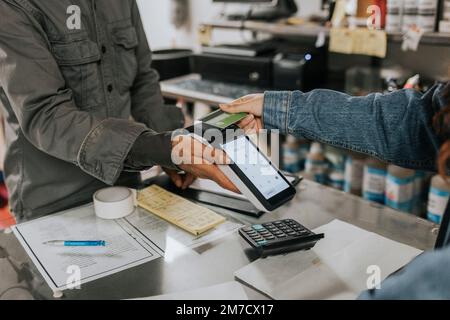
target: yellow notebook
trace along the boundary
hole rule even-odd
[[[143,190],[138,192],[137,200],[139,206],[185,230],[195,235],[199,235],[213,228],[226,220],[225,218],[206,208],[197,205],[156,185],[153,185]]]

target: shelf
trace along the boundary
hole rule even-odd
[[[223,29],[239,29],[257,32],[267,33],[282,37],[289,37],[302,38],[315,39],[321,31],[328,37],[329,33],[329,28],[311,24],[307,24],[300,26],[289,25],[282,23],[274,23],[254,21],[228,21],[224,20],[222,21],[218,21],[206,23],[203,23],[204,26]],[[440,46],[450,46],[450,33],[425,33],[421,40],[421,44]],[[388,33],[388,41],[394,43],[402,43],[402,33]]]
[[[425,33],[422,38],[420,43],[422,44],[440,46],[450,46],[450,34],[448,33],[440,33],[435,32],[431,33]],[[388,33],[388,41],[393,42],[402,42],[403,37],[403,33]]]

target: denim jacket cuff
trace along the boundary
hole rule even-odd
[[[267,91],[264,96],[263,121],[265,129],[279,129],[281,134],[285,134],[288,130],[287,125],[288,115],[288,111],[291,98],[291,92],[287,91]]]
[[[123,119],[115,119],[111,118],[103,121],[90,131],[83,143],[78,154],[78,164],[82,170],[103,182],[109,185],[113,185],[120,175],[123,170],[125,160],[134,143],[139,136],[148,129],[145,125],[128,121]]]

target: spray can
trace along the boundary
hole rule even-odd
[[[363,185],[363,196],[365,199],[383,204],[385,203],[386,176],[387,174],[387,165],[379,160],[372,158],[366,160],[364,168]]]
[[[323,149],[320,143],[315,142],[311,144],[310,151],[307,156],[305,163],[305,172],[313,177],[313,180],[320,183],[325,184],[327,180],[327,175],[328,165],[325,157],[323,153]]]
[[[414,189],[413,210],[413,214],[421,217],[424,212],[424,202],[425,196],[424,194],[426,178],[425,172],[420,170],[417,170],[414,182]]]
[[[441,19],[439,22],[439,32],[443,32],[450,33],[450,0],[444,0],[442,4],[442,12]]]
[[[306,160],[307,155],[310,149],[310,142],[307,140],[300,140],[298,141],[299,145],[299,152],[300,166],[300,170],[304,170],[305,166]]]
[[[400,32],[402,27],[402,17],[403,1],[401,0],[388,0],[387,3],[387,7],[386,24],[385,28],[387,32]]]
[[[328,176],[328,185],[335,189],[342,190],[344,189],[344,181],[345,177],[343,172],[338,170],[332,170]]]
[[[404,32],[408,31],[411,27],[416,26],[417,26],[418,20],[418,1],[420,0],[404,0],[403,5],[403,14],[402,27],[402,31]]]
[[[443,178],[439,175],[435,175],[432,179],[431,182],[428,200],[427,213],[427,219],[433,222],[438,224],[440,223],[448,202],[450,195],[450,181]]]
[[[356,195],[361,195],[362,184],[363,172],[365,156],[361,154],[353,152],[350,152],[346,158],[345,167],[345,174],[344,191]]]
[[[304,169],[305,161],[308,150],[308,144],[304,141],[299,140],[294,137],[290,135],[286,137],[286,141],[283,145],[282,151],[283,153],[283,169],[288,172],[296,173]]]
[[[418,7],[418,26],[425,32],[434,32],[437,18],[438,6],[438,0],[419,0]]]
[[[386,200],[386,205],[398,210],[406,212],[412,212],[413,201],[414,195],[414,187],[415,171],[413,170],[400,167],[393,165],[388,165],[388,172],[386,182],[386,190],[385,194]]]
[[[325,152],[324,150],[325,157],[329,165],[331,170],[340,171],[340,172],[344,172],[345,168],[346,155],[345,154],[342,150],[335,147],[329,146],[325,146]]]

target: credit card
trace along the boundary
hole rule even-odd
[[[230,126],[239,122],[245,118],[248,114],[246,113],[238,113],[234,114],[226,113],[220,110],[218,110],[205,117],[202,121],[207,124],[215,127],[221,129],[225,129]]]

